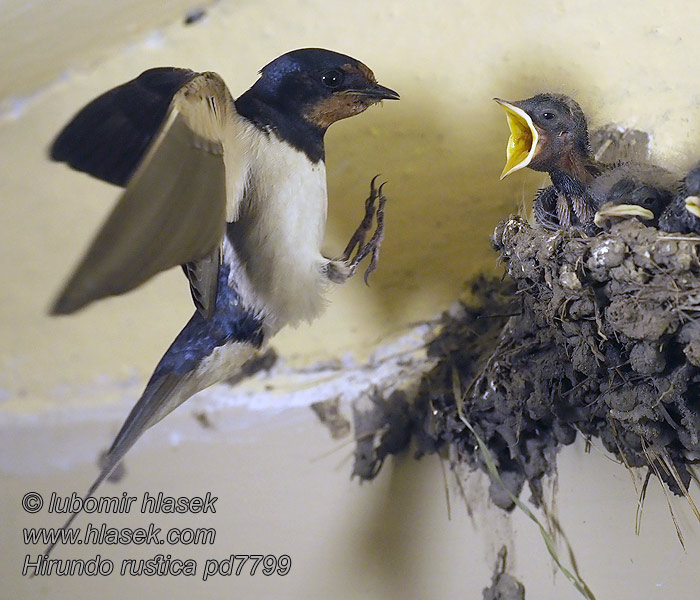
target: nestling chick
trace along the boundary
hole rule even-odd
[[[606,228],[609,222],[621,218],[637,217],[648,226],[657,226],[660,215],[671,201],[677,186],[677,176],[664,168],[652,164],[620,163],[609,167],[590,184],[590,193],[594,198],[597,208],[594,221],[599,228]]]
[[[652,164],[632,163],[601,164],[591,154],[586,119],[581,107],[570,97],[558,94],[544,93],[522,101],[511,103],[496,99],[506,111],[511,133],[507,150],[507,161],[501,178],[526,166],[536,170],[549,172],[553,185],[538,191],[533,208],[536,220],[549,229],[573,226],[593,235],[611,219],[637,217],[650,224],[655,224],[664,207],[668,204],[675,188],[674,174]]]
[[[512,102],[494,99],[505,109],[511,133],[506,152],[507,161],[500,178],[525,167],[549,173],[553,186],[540,191],[535,201],[535,216],[540,223],[550,228],[569,227],[587,227],[592,224],[595,212],[595,205],[586,187],[601,170],[590,155],[590,151],[586,118],[580,107],[573,99],[561,94],[543,93],[522,101]]]
[[[700,164],[690,170],[680,186],[676,196],[663,213],[659,220],[659,228],[669,232],[689,233],[700,234]]]

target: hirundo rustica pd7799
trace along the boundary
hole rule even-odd
[[[51,147],[51,158],[126,189],[53,306],[53,314],[69,314],[95,300],[131,290],[162,270],[182,264],[197,310],[159,362],[143,394],[130,413],[106,455],[101,472],[85,496],[90,497],[146,429],[163,418],[192,395],[231,374],[284,325],[313,320],[324,307],[324,291],[330,282],[341,283],[354,274],[360,261],[372,254],[372,270],[383,235],[383,195],[373,184],[364,219],[341,258],[328,259],[319,252],[326,223],[327,198],[323,135],[333,122],[360,113],[380,100],[400,98],[396,92],[378,84],[370,68],[348,56],[321,49],[300,49],[282,55],[263,68],[257,82],[235,101],[221,78],[213,72],[198,73],[179,68],[155,68],[102,95],[85,106],[61,132]],[[375,233],[366,241],[376,219]]]

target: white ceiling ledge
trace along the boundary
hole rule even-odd
[[[10,99],[27,97],[59,78],[67,69],[87,67],[158,28],[180,20],[184,22],[187,16],[212,4],[213,0],[111,0],[105,2],[91,0],[5,0],[0,18],[0,53],[3,63],[3,77],[0,81],[0,104]]]

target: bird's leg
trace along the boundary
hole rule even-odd
[[[362,221],[352,236],[345,249],[341,260],[348,262],[353,251],[357,246],[359,253],[359,248],[363,245],[367,234],[370,230],[375,213],[375,204],[380,192],[375,186],[378,175],[371,180],[369,197],[365,200],[365,215]]]
[[[581,224],[586,225],[592,223],[596,212],[593,206],[589,196],[587,194],[580,196],[574,196],[572,199],[572,207],[575,214],[578,218]]]
[[[559,222],[560,227],[565,228],[570,227],[571,223],[570,207],[567,198],[562,194],[558,194],[557,201],[556,210]]]
[[[573,226],[581,229],[592,226],[595,212],[594,203],[586,187],[582,181],[561,170],[554,170],[550,174],[553,185],[557,192],[556,210],[561,229]]]
[[[376,177],[372,181],[370,194],[365,205],[366,213],[360,225],[352,237],[346,248],[342,259],[349,267],[352,275],[361,261],[371,253],[371,261],[364,274],[365,284],[371,272],[375,270],[377,265],[380,247],[384,237],[384,209],[386,198],[382,192],[383,184],[375,188]],[[365,244],[365,239],[376,214],[376,228],[369,241]],[[355,256],[351,258],[352,253],[356,246],[357,250]]]
[[[533,205],[533,212],[536,222],[546,229],[553,230],[559,229],[557,206],[558,191],[552,186],[538,190]]]
[[[366,284],[370,274],[376,269],[380,247],[384,237],[384,207],[387,200],[382,191],[383,183],[377,189],[376,185],[377,175],[371,181],[370,194],[365,203],[365,215],[357,229],[353,234],[340,259],[328,261],[326,273],[329,279],[337,283],[342,283],[355,274],[358,266],[371,253],[370,263],[363,276]],[[370,231],[376,216],[376,227],[369,241],[365,243],[366,238]]]

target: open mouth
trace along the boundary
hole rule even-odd
[[[536,154],[539,135],[537,130],[529,115],[522,109],[508,102],[497,98],[493,98],[505,110],[509,127],[511,132],[506,149],[506,164],[499,179],[502,179],[513,172],[528,166]]]
[[[636,217],[643,220],[650,220],[654,218],[654,212],[635,204],[618,204],[606,203],[596,213],[594,219],[595,225],[602,228],[605,222],[613,218],[627,218]]]
[[[688,196],[685,200],[685,206],[686,210],[695,216],[695,217],[700,218],[700,196]]]

